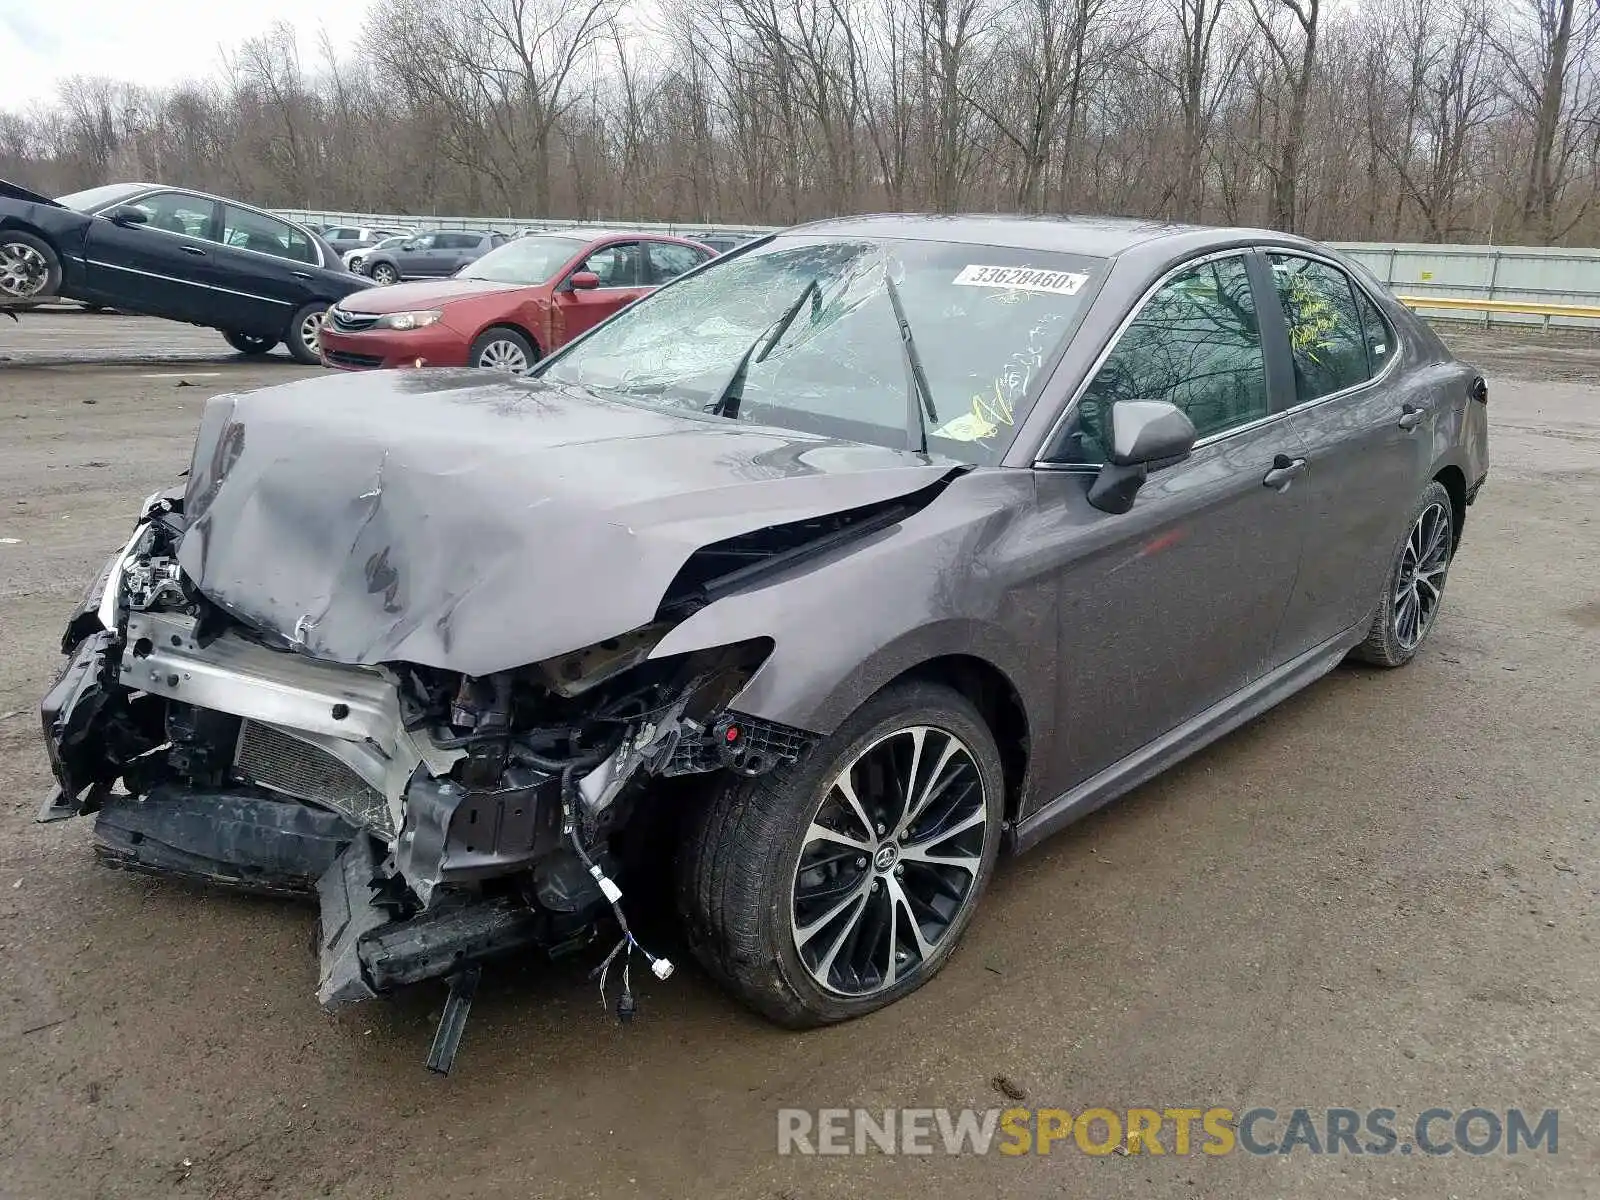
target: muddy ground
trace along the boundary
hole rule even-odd
[[[1492,375],[1493,474],[1470,519],[1439,627],[1417,663],[1397,673],[1347,668],[1002,871],[963,948],[938,980],[889,1012],[805,1036],[777,1031],[735,1006],[694,969],[640,987],[641,1019],[620,1029],[584,977],[590,960],[496,971],[485,979],[454,1075],[441,1080],[422,1069],[443,989],[428,987],[331,1018],[315,1007],[310,910],[108,872],[91,861],[89,822],[32,823],[49,781],[34,708],[55,667],[63,616],[149,492],[175,479],[205,396],[305,375],[286,360],[247,365],[205,331],[113,316],[31,314],[0,332],[0,780],[0,1197],[749,1197],[796,1200],[838,1196],[1553,1197],[1600,1195],[1600,853],[1600,349],[1537,336],[1450,335]],[[793,1158],[775,1153],[779,1107],[1007,1106],[1005,1089],[1038,1106],[1396,1107],[1404,1120],[1429,1107],[1560,1109],[1559,1153],[1385,1157],[1119,1156]],[[683,960],[660,915],[640,917]]]

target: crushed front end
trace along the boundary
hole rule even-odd
[[[671,623],[662,621],[546,661],[481,677],[404,662],[354,666],[311,656],[291,638],[224,613],[193,586],[176,559],[186,524],[181,493],[147,500],[133,536],[86,595],[62,641],[68,664],[41,704],[44,733],[58,785],[39,816],[42,821],[95,813],[95,852],[107,865],[274,894],[315,896],[321,907],[319,1000],[328,1008],[434,977],[458,977],[483,959],[534,947],[556,954],[589,944],[606,921],[622,922],[617,885],[632,852],[660,853],[640,831],[667,778],[725,770],[756,775],[804,752],[805,734],[739,716],[728,705],[771,649],[765,640],[661,659],[648,657]]]

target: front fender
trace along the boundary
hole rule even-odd
[[[898,524],[756,586],[714,602],[679,624],[653,649],[654,659],[760,637],[772,639],[775,648],[732,704],[739,712],[820,734],[830,733],[856,708],[895,677],[934,658],[961,654],[985,660],[1008,678],[1024,704],[1030,728],[1053,728],[1056,688],[1056,578],[1039,552],[1041,517],[1034,509],[1031,471],[978,471],[952,481],[929,506]]]

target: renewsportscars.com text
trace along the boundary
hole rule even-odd
[[[1559,1113],[1553,1110],[1430,1107],[1406,1118],[1393,1108],[1330,1107],[1325,1109],[1253,1107],[1239,1111],[1216,1106],[1144,1108],[1000,1108],[778,1109],[777,1150],[784,1155],[920,1154],[1025,1156],[1052,1153],[1186,1155],[1413,1155],[1558,1153]]]

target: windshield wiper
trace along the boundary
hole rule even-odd
[[[938,417],[921,359],[897,287],[886,272],[884,282],[899,327],[907,375],[907,437],[916,444],[919,454],[928,455],[928,421],[938,422]]]
[[[743,396],[743,389],[750,366],[765,359],[785,335],[808,298],[820,296],[820,286],[814,277],[789,307],[775,322],[764,329],[742,354],[729,378],[719,391],[717,399],[704,410],[711,414],[736,419]]]

